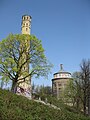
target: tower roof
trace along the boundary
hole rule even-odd
[[[59,72],[54,73],[54,75],[57,74],[61,74],[59,73],[65,74],[63,73],[67,74],[71,74],[71,73],[64,70],[63,65],[64,64],[60,64],[60,68]]]
[[[22,18],[26,16],[28,16],[32,19],[33,18],[29,15],[25,14],[22,16]]]
[[[63,64],[60,64],[60,68],[59,72],[57,72],[52,75],[54,75],[54,79],[51,80],[60,79],[66,78],[64,79],[71,78],[71,73],[66,71],[64,71],[63,66]]]

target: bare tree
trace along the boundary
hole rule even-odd
[[[81,79],[81,83],[80,87],[82,88],[83,98],[83,104],[84,114],[87,114],[87,109],[88,111],[88,115],[90,115],[90,60],[84,60],[86,59],[82,60],[82,62],[80,66],[81,70],[81,74],[80,75]]]
[[[68,91],[70,99],[72,98],[73,101],[74,99],[74,104],[77,108],[78,109],[82,110],[83,108],[84,115],[88,114],[90,117],[90,62],[89,58],[88,60],[83,59],[80,65],[80,70],[79,72],[75,72],[73,75],[73,82],[72,80],[70,85],[69,83],[69,86]]]

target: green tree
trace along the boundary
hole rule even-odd
[[[47,86],[41,85],[39,89],[40,89],[39,92],[41,95],[47,95],[45,96],[50,95],[52,94],[52,90],[50,86]]]
[[[81,86],[81,81],[80,76],[81,72],[77,71],[79,72],[74,72],[72,76],[73,79],[72,84],[73,85],[72,90],[73,94],[74,102],[75,105],[74,105],[78,110],[82,109],[82,90],[80,86]]]
[[[42,100],[45,100],[48,96],[52,96],[52,90],[51,86],[47,86],[41,85],[40,86],[38,85],[34,88],[34,92],[37,98],[38,95]]]
[[[41,77],[39,76],[47,77],[49,72],[50,72],[52,65],[47,59],[44,53],[44,50],[42,46],[41,40],[37,39],[35,36],[27,35],[15,34],[17,35],[10,34],[7,38],[2,40],[0,43],[0,75],[2,79],[8,81],[8,80],[12,80],[12,91],[16,92],[16,89],[15,89],[20,83],[21,80],[23,80],[28,77],[29,75],[31,79],[35,74],[35,77]],[[23,73],[22,69],[26,63],[28,63],[30,67],[30,68],[29,72],[25,71]],[[30,50],[29,48],[28,50],[28,57],[25,59],[22,57],[25,52],[26,52],[29,47],[29,44],[26,43],[30,42]],[[24,78],[20,78],[21,74],[23,77]],[[21,81],[23,82],[25,81]]]
[[[64,99],[66,103],[70,103],[73,104],[74,107],[75,101],[74,97],[75,99],[75,86],[73,80],[73,79],[69,81],[64,91],[63,90],[64,94],[63,94],[65,99]]]
[[[66,90],[66,94],[70,100],[71,99],[74,100],[74,104],[77,108],[78,109],[83,110],[83,111],[86,116],[87,113],[90,117],[90,60],[84,60],[86,59],[82,60],[81,64],[80,65],[80,70],[79,72],[75,72],[73,75],[73,81],[71,81],[71,82],[68,86]]]

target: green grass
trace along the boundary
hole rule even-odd
[[[90,118],[85,117],[82,115],[81,115],[69,108],[69,109],[64,106],[63,104],[57,103],[57,102],[56,100],[57,107],[58,105],[61,109],[62,110],[57,110],[55,109],[40,103],[38,103],[32,100],[28,100],[28,99],[22,96],[19,96],[10,92],[6,90],[1,90],[0,88],[0,120],[90,120]]]

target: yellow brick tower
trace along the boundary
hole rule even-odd
[[[30,95],[31,87],[31,81],[30,76],[26,77],[25,79],[23,75],[24,74],[21,74],[20,78],[24,78],[23,81],[22,79],[19,85],[20,91],[20,93],[23,93],[24,95],[28,93],[28,95]],[[22,23],[21,30],[22,34],[25,34],[30,35],[31,27],[31,16],[25,15],[23,15],[22,18]],[[24,43],[25,44],[28,44],[27,50],[23,53],[22,58],[20,63],[24,62],[24,60],[25,62],[27,58],[29,53],[30,45],[30,41],[27,41],[26,39],[25,43],[24,42],[23,45],[21,45],[21,47],[24,46]],[[26,72],[29,73],[29,64],[30,63],[26,62],[22,69],[22,73],[24,73]]]
[[[23,15],[22,18],[22,34],[29,34],[30,36],[31,28],[31,16],[25,15]]]

